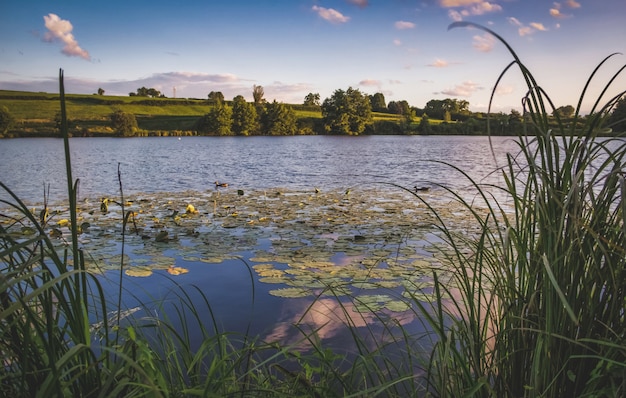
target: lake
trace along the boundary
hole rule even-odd
[[[327,136],[297,136],[293,137],[186,137],[104,138],[71,138],[70,143],[74,179],[80,179],[80,197],[117,195],[119,191],[117,169],[119,163],[125,192],[175,192],[212,189],[217,179],[239,189],[267,189],[271,188],[310,189],[314,187],[345,188],[382,182],[389,182],[409,187],[434,183],[460,188],[465,185],[457,173],[451,173],[449,168],[431,161],[444,161],[460,167],[474,178],[482,179],[494,170],[494,162],[487,137],[443,136],[365,136],[349,137]],[[50,184],[50,195],[53,200],[66,197],[65,168],[62,139],[0,139],[0,180],[24,200],[42,201],[44,184]],[[507,152],[518,152],[512,137],[492,137],[499,163],[503,163]]]
[[[139,316],[163,316],[160,301],[175,302],[174,285],[198,287],[186,290],[197,303],[206,295],[221,329],[242,332],[246,330],[265,339],[294,342],[303,336],[290,325],[301,322],[338,347],[351,338],[343,323],[348,321],[359,327],[375,327],[376,319],[371,310],[381,311],[415,332],[420,330],[421,322],[397,300],[409,291],[429,295],[429,264],[442,261],[435,255],[438,237],[427,209],[410,191],[417,187],[422,198],[440,206],[443,212],[461,228],[473,228],[446,194],[446,187],[472,198],[474,192],[460,172],[440,162],[448,162],[483,184],[497,183],[496,162],[502,167],[507,153],[517,153],[517,146],[511,137],[493,137],[494,160],[488,137],[430,136],[300,136],[292,137],[212,137],[72,138],[70,142],[73,178],[79,180],[79,215],[86,224],[79,242],[89,257],[88,267],[99,274],[110,296],[115,297],[121,250],[121,220],[119,168],[127,210],[133,212],[125,242],[124,308],[139,308]],[[63,222],[67,217],[65,168],[62,139],[0,139],[0,180],[36,211],[42,210],[44,186],[49,186],[50,230],[55,230],[60,249],[70,234]],[[110,200],[106,214],[100,211],[102,197]],[[358,302],[341,301],[344,294],[360,297]],[[208,309],[203,309],[202,318],[211,319]],[[217,188],[215,181],[227,183],[229,187]],[[332,295],[324,290],[332,285]],[[0,199],[9,197],[2,191]]]

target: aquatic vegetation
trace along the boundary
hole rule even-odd
[[[547,119],[554,107],[551,100],[506,41],[489,29],[469,22],[457,22],[450,27],[472,27],[488,32],[506,46],[514,59],[497,80],[494,93],[502,76],[513,66],[518,66],[529,90],[524,100],[526,127],[524,134],[518,137],[519,155],[511,154],[500,171],[506,183],[500,189],[509,196],[508,203],[493,200],[490,191],[451,164],[451,168],[478,190],[477,200],[488,205],[488,213],[475,212],[473,224],[480,227],[470,239],[460,235],[441,218],[442,239],[454,250],[445,254],[453,267],[452,287],[435,273],[434,304],[426,307],[423,300],[415,300],[435,332],[435,343],[426,368],[427,391],[434,396],[470,396],[493,397],[622,396],[626,390],[626,251],[626,219],[624,171],[626,167],[626,144],[619,138],[599,137],[611,109],[626,93],[622,92],[602,103],[604,94],[624,68],[619,68],[602,90],[590,114],[583,118],[580,114],[583,99],[597,72],[612,56],[602,61],[586,83],[575,112],[575,122],[564,124],[557,115],[557,129],[551,129]],[[474,204],[459,196],[457,201],[473,212]],[[416,192],[416,197],[428,206],[428,201]],[[454,299],[445,301],[444,294]]]
[[[501,170],[503,186],[484,186],[450,163],[450,170],[469,180],[470,195],[433,184],[424,189],[383,186],[368,190],[355,187],[334,191],[316,188],[305,192],[280,189],[270,192],[227,188],[203,192],[140,194],[124,197],[120,179],[119,201],[104,197],[77,202],[77,182],[72,180],[61,73],[61,116],[65,139],[69,205],[47,203],[30,209],[0,182],[11,200],[1,200],[0,231],[0,353],[2,357],[0,387],[3,395],[78,396],[483,396],[488,397],[621,396],[626,389],[626,267],[625,142],[597,137],[607,114],[625,92],[600,105],[580,123],[562,124],[557,115],[558,132],[547,128],[549,98],[505,41],[485,27],[462,22],[451,27],[471,26],[491,33],[508,47],[515,60],[508,68],[518,65],[530,91],[525,100],[527,133],[518,137],[520,154],[511,154]],[[248,330],[240,334],[221,329],[216,310],[200,286],[176,284],[199,268],[236,258],[247,269],[253,305],[258,282],[270,285],[269,294],[294,303],[296,317],[280,323],[262,340]],[[155,306],[122,306],[122,288],[134,277],[161,274],[173,285]],[[101,275],[118,275],[119,297],[104,297]],[[343,333],[352,339],[351,347],[329,347],[329,340]],[[407,327],[411,322],[422,322],[420,335]]]

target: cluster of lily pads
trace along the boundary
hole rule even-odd
[[[188,272],[188,268],[176,266],[177,259],[192,263],[220,263],[228,259],[241,258],[252,266],[260,282],[277,285],[269,294],[281,297],[299,297],[322,294],[335,296],[352,295],[359,290],[358,310],[373,310],[383,307],[393,311],[407,310],[406,300],[395,300],[386,294],[377,294],[377,289],[387,289],[412,297],[428,296],[432,286],[430,275],[434,267],[445,276],[445,246],[438,236],[437,221],[430,210],[412,194],[398,188],[321,191],[317,189],[298,191],[281,189],[245,191],[226,188],[197,192],[134,194],[121,203],[115,198],[100,198],[82,201],[78,208],[80,244],[86,254],[87,268],[93,272],[117,271],[122,264],[128,276],[145,277],[159,270],[178,275]],[[420,193],[431,205],[436,206],[439,217],[451,220],[461,233],[471,233],[472,219],[463,213],[463,207],[436,191]],[[34,214],[46,213],[46,228],[62,249],[70,235],[67,207],[49,205],[46,209],[33,207]],[[26,224],[16,234],[33,233]],[[124,224],[124,258],[120,256]]]

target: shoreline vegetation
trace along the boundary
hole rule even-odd
[[[526,116],[513,109],[510,113],[469,112],[469,102],[455,99],[431,100],[422,108],[412,107],[405,101],[392,101],[387,104],[382,93],[368,95],[354,89],[339,90],[321,103],[318,94],[309,93],[302,104],[286,104],[264,100],[262,87],[254,86],[255,102],[246,102],[241,94],[229,101],[224,100],[222,93],[210,92],[208,99],[166,98],[154,89],[141,88],[127,96],[106,96],[101,88],[93,95],[67,94],[65,100],[70,118],[67,123],[69,137],[207,136],[294,135],[497,135],[518,136],[525,133]],[[0,138],[33,137],[62,137],[60,115],[58,108],[59,95],[41,92],[27,92],[0,90]],[[563,125],[583,129],[591,115],[579,115],[579,110],[570,105],[556,107],[551,104],[552,110],[546,113],[545,121],[548,127],[558,132]],[[605,136],[616,135],[626,130],[626,98],[616,103],[605,125],[597,134]]]
[[[508,48],[513,60],[496,81],[516,66],[527,83],[523,130],[517,137],[519,148],[498,171],[505,181],[501,187],[485,187],[452,164],[446,164],[477,192],[471,202],[447,187],[438,186],[454,199],[474,227],[461,232],[425,194],[397,186],[431,215],[431,226],[437,230],[443,264],[430,270],[428,299],[417,285],[403,297],[410,311],[427,326],[427,333],[415,335],[403,327],[400,318],[371,309],[371,314],[382,326],[382,332],[352,323],[350,306],[337,299],[341,293],[330,285],[323,291],[338,300],[334,311],[345,316],[345,326],[355,342],[350,357],[327,347],[317,333],[296,322],[293,326],[310,349],[302,351],[297,344],[263,341],[257,336],[221,330],[210,303],[199,287],[173,284],[167,300],[171,316],[133,317],[134,308],[122,308],[123,274],[129,265],[125,262],[125,240],[134,222],[134,211],[127,209],[121,174],[119,198],[120,264],[110,274],[119,280],[119,297],[105,297],[97,276],[87,271],[84,251],[78,244],[77,181],[72,181],[68,123],[62,70],[60,74],[60,130],[63,134],[67,171],[70,236],[60,250],[44,228],[51,218],[44,199],[44,208],[36,215],[0,182],[0,186],[9,196],[1,205],[10,206],[17,216],[0,215],[0,351],[3,365],[0,369],[0,391],[6,396],[129,396],[364,397],[618,397],[626,395],[626,143],[616,138],[598,139],[610,114],[626,93],[601,101],[579,125],[549,119],[550,99],[505,40],[486,27],[466,22],[455,22],[449,28],[472,27],[490,33]],[[501,204],[489,191],[496,188],[510,197]],[[199,347],[190,341],[191,330],[203,338]],[[585,85],[595,84],[594,75],[612,55],[600,63]],[[316,297],[307,312],[315,316],[315,303],[323,299]],[[599,86],[606,90],[613,80]],[[575,111],[577,116],[585,88]]]

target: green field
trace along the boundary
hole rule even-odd
[[[161,134],[165,132],[178,134],[193,130],[196,119],[209,112],[212,106],[209,100],[176,98],[153,98],[134,96],[118,96],[96,95],[66,94],[66,103],[70,126],[70,130],[77,134],[88,132],[99,134],[109,134],[113,132],[108,128],[111,114],[119,110],[135,115],[140,129],[148,132]],[[16,120],[11,132],[18,135],[47,135],[56,133],[55,116],[59,111],[59,94],[0,90],[0,107],[5,106]],[[321,110],[312,110],[310,106],[305,106],[298,104],[290,104],[299,120],[311,122],[322,118]],[[387,121],[385,122],[402,123],[402,116],[393,114],[373,112],[373,122]],[[431,120],[432,124],[437,124],[437,120]],[[414,123],[419,123],[418,117]]]

